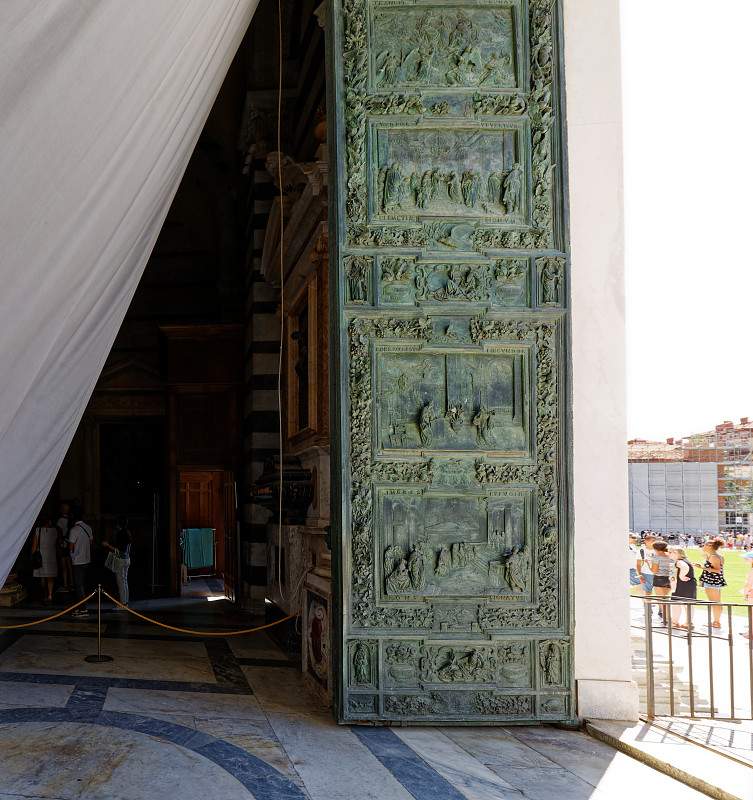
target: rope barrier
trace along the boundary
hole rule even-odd
[[[234,631],[200,631],[166,624],[142,614],[123,604],[110,595],[107,591],[101,589],[101,593],[113,602],[116,606],[141,619],[162,628],[176,632],[203,637],[229,637],[245,635],[271,628],[297,617],[297,614],[292,614],[284,617],[274,622],[251,628]]]
[[[0,625],[0,630],[8,630],[26,628],[54,620],[64,615],[82,605],[95,596],[97,592],[93,591],[86,597],[69,607],[50,616],[37,620],[25,623],[12,625]]]

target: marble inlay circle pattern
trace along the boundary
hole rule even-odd
[[[120,800],[145,800],[179,797],[189,800],[222,797],[226,800],[292,800],[306,797],[298,787],[267,763],[245,751],[220,739],[177,724],[140,715],[103,711],[96,714],[82,714],[71,709],[17,708],[0,711],[0,761],[4,790],[24,796],[97,800],[110,800],[116,787]],[[38,753],[45,753],[44,761],[34,757]]]

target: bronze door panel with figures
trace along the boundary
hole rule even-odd
[[[336,638],[337,709],[340,721],[448,724],[572,720],[575,715],[571,661],[568,397],[569,366],[568,315],[569,260],[565,204],[560,2],[549,0],[473,0],[439,3],[432,0],[335,0],[329,22],[332,102],[331,343],[333,452],[337,468],[333,470],[333,554],[338,566]]]

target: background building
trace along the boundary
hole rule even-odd
[[[655,442],[635,439],[628,442],[629,470],[630,526],[633,531],[648,529],[657,531],[693,533],[749,533],[753,507],[753,464],[750,459],[753,448],[753,425],[747,416],[737,424],[726,420],[712,430],[662,442]]]

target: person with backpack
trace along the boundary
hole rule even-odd
[[[72,564],[75,591],[77,600],[82,600],[86,595],[87,575],[91,560],[93,537],[92,529],[83,519],[84,513],[80,510],[76,510],[72,517],[75,521],[69,530],[68,538]],[[80,607],[73,612],[73,616],[87,616],[88,612],[84,607]]]

